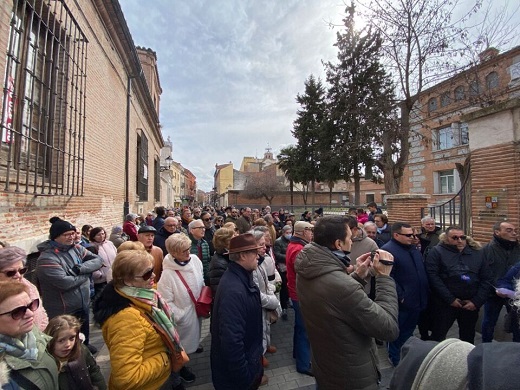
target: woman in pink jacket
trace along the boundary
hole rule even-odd
[[[107,239],[107,235],[105,229],[101,227],[95,227],[90,232],[89,239],[92,247],[96,248],[98,254],[103,260],[103,266],[92,274],[94,283],[94,288],[95,296],[96,298],[103,289],[112,279],[112,264],[117,254],[117,250],[114,244]]]

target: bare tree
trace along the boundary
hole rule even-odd
[[[408,162],[409,150],[410,125],[418,97],[425,87],[447,77],[454,70],[447,63],[451,48],[462,31],[462,27],[481,5],[481,0],[477,0],[461,17],[453,21],[452,17],[459,6],[460,0],[372,0],[366,8],[366,18],[384,39],[383,51],[384,50],[388,68],[394,74],[398,88],[397,94],[400,99],[398,121],[383,132],[381,143],[381,157],[375,162],[384,174],[385,190],[387,194],[398,193],[404,170]]]
[[[276,176],[276,166],[273,165],[260,172],[255,172],[249,173],[242,194],[246,199],[253,199],[264,198],[271,206],[272,201],[276,194],[286,189],[283,183],[284,179],[285,178]]]

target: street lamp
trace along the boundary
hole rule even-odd
[[[161,165],[160,170],[162,172],[168,170],[170,170],[173,160],[169,155],[165,160],[165,165]]]

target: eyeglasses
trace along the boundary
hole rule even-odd
[[[201,226],[197,227],[193,227],[190,229],[205,229],[205,227],[204,226]]]
[[[4,274],[8,277],[11,278],[15,276],[18,272],[20,275],[24,275],[28,270],[28,267],[24,267],[17,270],[1,271],[0,272]]]
[[[136,279],[141,278],[145,281],[148,281],[151,277],[153,274],[153,268],[150,268],[142,275],[135,276]]]
[[[166,224],[163,226],[168,227],[177,227],[177,224]]]
[[[463,235],[459,236],[447,236],[451,239],[455,240],[459,240],[459,239],[463,241],[467,239],[467,236],[466,235]]]
[[[14,309],[8,312],[2,313],[0,313],[0,316],[6,315],[10,314],[13,320],[18,320],[22,318],[29,309],[33,312],[37,310],[39,306],[39,299],[37,298],[38,299],[34,299],[31,303],[26,306],[21,306]]]
[[[399,235],[405,236],[409,238],[414,237],[416,237],[416,234],[412,233],[408,234],[396,233]]]
[[[210,220],[210,218],[206,219],[201,219],[205,222],[209,222]]]
[[[60,235],[64,237],[66,238],[70,238],[77,234],[81,234],[81,232],[72,232],[68,233],[64,233]]]

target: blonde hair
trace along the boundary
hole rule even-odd
[[[125,284],[125,280],[133,278],[138,270],[142,269],[146,263],[153,267],[154,261],[153,256],[144,250],[124,250],[116,256],[112,265],[112,269],[113,283],[115,287],[123,287]]]
[[[23,283],[18,282],[13,280],[7,281],[0,281],[0,303],[2,303],[9,298],[20,294],[24,292],[29,295],[29,290],[27,286]]]
[[[217,253],[222,254],[225,250],[229,248],[230,241],[234,236],[234,229],[231,229],[223,227],[215,231],[213,238],[213,244]]]
[[[81,351],[81,343],[79,338],[79,334],[81,326],[80,320],[75,317],[71,315],[61,315],[55,317],[50,320],[44,332],[48,335],[52,337],[47,346],[47,350],[50,354],[54,356],[54,351],[57,340],[61,331],[70,329],[75,331],[76,335],[76,340],[72,349],[67,359],[69,361],[76,360],[80,357]]]
[[[223,225],[224,228],[232,229],[233,231],[237,228],[235,223],[231,222],[228,222]]]
[[[117,252],[118,254],[124,251],[131,250],[140,250],[145,251],[146,249],[142,243],[138,241],[125,241],[117,248]]]
[[[172,257],[174,253],[181,253],[186,245],[188,245],[191,247],[192,243],[189,237],[183,233],[176,233],[178,234],[173,234],[168,237],[165,242],[165,246],[168,252]]]

